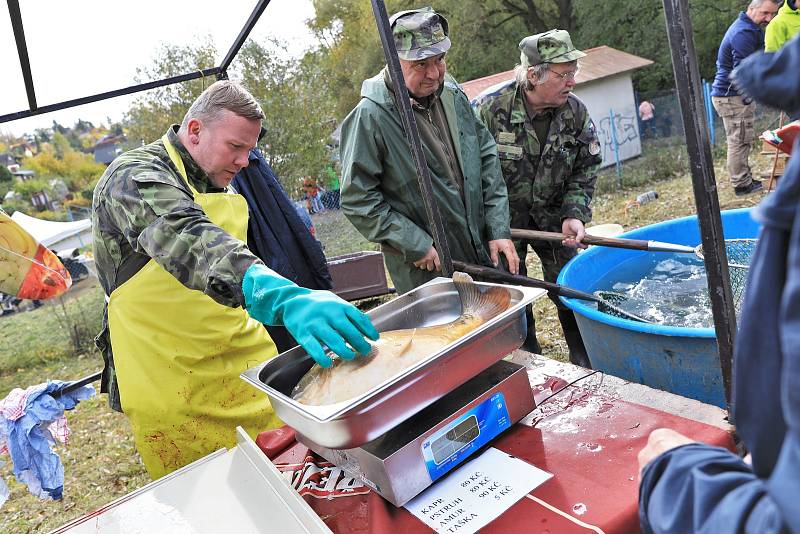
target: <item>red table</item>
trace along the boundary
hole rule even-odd
[[[597,373],[551,397],[552,393],[589,371],[517,351],[515,360],[528,366],[537,409],[493,442],[493,446],[553,474],[552,478],[526,496],[481,531],[486,533],[535,532],[558,534],[576,532],[638,532],[638,470],[637,455],[653,428],[670,427],[696,440],[733,449],[733,443],[724,421],[724,412],[714,407]],[[401,532],[405,534],[432,532],[427,526],[403,508],[396,508],[361,483],[295,441],[293,430],[285,428],[261,434],[257,442],[328,526],[336,533],[362,533]]]

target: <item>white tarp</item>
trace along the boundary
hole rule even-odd
[[[43,245],[57,252],[68,249],[82,247],[92,243],[91,219],[87,219],[70,222],[59,222],[42,220],[27,215],[17,210],[11,217],[16,222]]]

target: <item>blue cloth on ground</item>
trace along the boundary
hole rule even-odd
[[[0,414],[0,434],[7,439],[7,445],[13,465],[13,472],[17,479],[28,486],[30,492],[41,498],[61,499],[63,490],[64,476],[63,465],[58,455],[52,451],[51,446],[55,440],[48,429],[49,425],[63,415],[65,410],[73,410],[79,401],[95,396],[95,389],[89,385],[59,395],[71,382],[50,381],[34,392],[27,399],[24,415],[15,420],[9,420]]]

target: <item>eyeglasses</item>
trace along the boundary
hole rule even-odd
[[[563,82],[567,80],[575,80],[578,75],[580,71],[580,67],[575,68],[577,69],[571,71],[567,71],[563,73],[555,72],[557,71],[550,70],[550,73],[556,77],[559,81]]]

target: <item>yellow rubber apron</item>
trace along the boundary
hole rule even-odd
[[[261,324],[251,318],[243,308],[231,308],[218,303],[200,291],[188,289],[152,259],[139,272],[111,293],[108,305],[109,327],[122,406],[132,425],[137,448],[151,477],[155,479],[223,447],[236,445],[235,426],[243,426],[253,438],[258,432],[281,425],[266,396],[239,378],[241,372],[276,355],[276,347]],[[248,214],[246,201],[241,195],[229,193],[198,193],[189,182],[181,157],[165,136],[163,140],[169,155],[193,194],[195,202],[200,205],[210,220],[238,239],[246,241]]]

